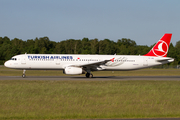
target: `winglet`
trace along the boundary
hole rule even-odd
[[[155,45],[148,53],[143,56],[154,56],[159,57],[157,56],[166,57],[168,52],[169,46],[171,40],[172,34],[171,33],[168,33],[164,34],[164,35]]]

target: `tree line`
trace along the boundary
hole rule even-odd
[[[44,37],[32,39],[29,39],[25,41],[21,40],[22,39],[15,38],[11,40],[6,36],[4,37],[0,37],[0,65],[4,64],[5,61],[9,59],[13,56],[15,55],[27,53],[30,54],[104,54],[111,55],[115,54],[120,55],[143,55],[149,52],[150,50],[154,45],[149,46],[145,45],[137,45],[135,41],[130,39],[125,38],[119,39],[115,42],[111,40],[107,39],[102,40],[85,38],[76,40],[74,39],[70,39],[58,42],[50,41],[48,37]],[[177,65],[180,64],[180,41],[178,41],[175,46],[171,43],[169,49],[168,55],[166,56],[170,57],[175,58],[175,62],[169,64],[173,65]]]

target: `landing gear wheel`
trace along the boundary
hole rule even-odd
[[[25,74],[26,70],[24,68],[22,77],[25,78],[27,76]]]
[[[89,78],[90,77],[90,73],[86,73],[86,78]]]
[[[93,78],[93,74],[89,74],[91,75],[88,77]]]
[[[89,78],[93,78],[93,74],[90,73],[86,73],[86,77]]]
[[[27,76],[24,74],[21,76],[24,78]]]

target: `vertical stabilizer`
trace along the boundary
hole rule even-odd
[[[143,56],[156,56],[159,57],[157,56],[166,57],[168,52],[169,46],[171,39],[172,34],[171,33],[168,33],[164,34],[164,35],[155,45],[146,55]]]

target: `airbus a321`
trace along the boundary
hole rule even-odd
[[[174,59],[169,57],[166,57],[167,55],[170,42],[172,34],[168,33],[166,33],[155,45],[147,54],[140,56],[142,55],[91,55],[69,54],[23,54],[14,56],[9,60],[4,63],[6,67],[15,69],[19,69],[23,70],[23,73],[22,78],[26,77],[25,72],[27,70],[63,70],[63,74],[73,75],[86,74],[84,75],[88,78],[92,78],[93,76],[92,71],[117,71],[132,70],[145,68],[164,64],[169,63],[174,61]]]

